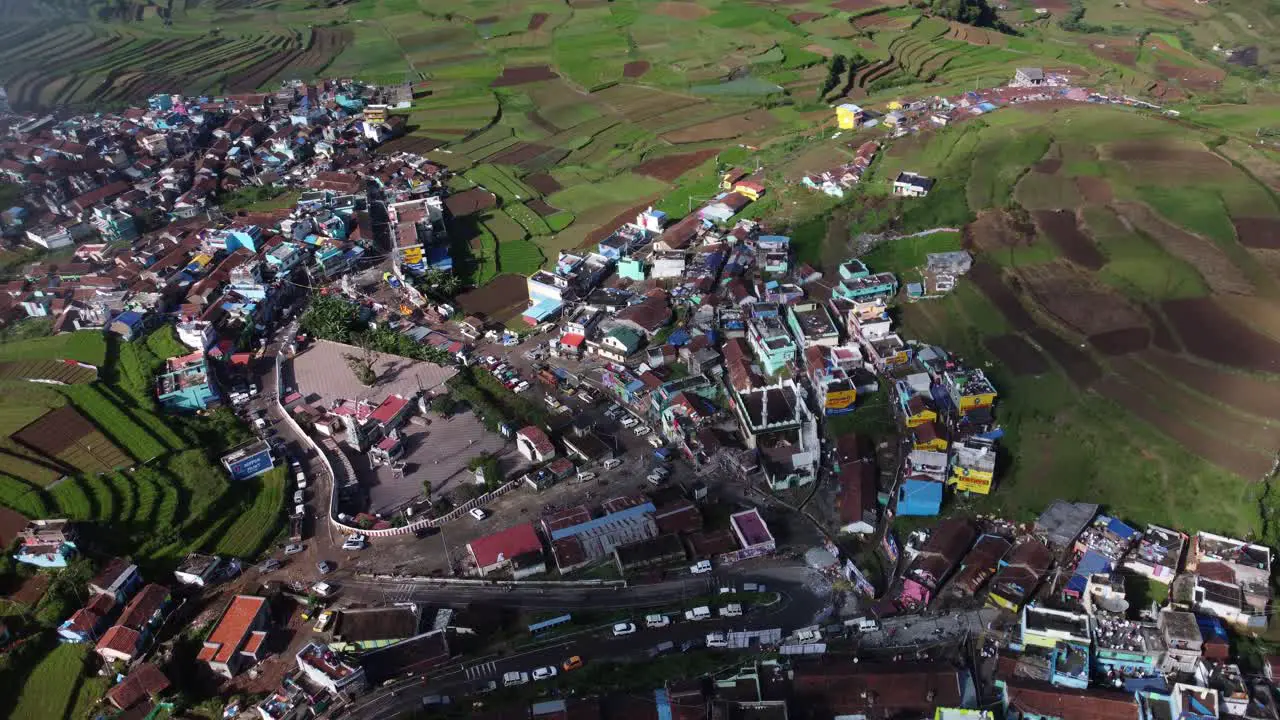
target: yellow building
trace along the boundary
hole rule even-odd
[[[924,397],[918,395],[913,397],[907,402],[906,411],[906,423],[909,428],[915,428],[926,423],[930,423],[938,419],[937,413],[927,403]]]
[[[947,482],[957,490],[982,494],[989,494],[993,484],[996,459],[996,450],[995,441],[977,437],[971,437],[955,444],[952,449],[951,464],[951,472]]]
[[[758,201],[765,191],[764,186],[758,182],[749,179],[736,182],[733,187],[733,191],[749,198],[753,201]]]
[[[736,168],[732,168],[723,174],[720,185],[721,189],[727,191],[732,190],[734,186],[738,181],[742,180],[748,176],[748,172]]]
[[[858,128],[864,119],[864,112],[862,108],[855,104],[847,103],[838,106],[836,109],[837,123],[838,127],[843,130],[849,130]]]
[[[997,399],[997,392],[981,370],[977,369],[963,369],[946,373],[944,377],[949,395],[961,414],[965,414],[975,409],[991,407]]]
[[[939,435],[936,423],[927,422],[914,427],[911,434],[914,449],[918,450],[938,452],[947,452],[949,445],[947,439]]]

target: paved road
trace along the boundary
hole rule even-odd
[[[763,583],[781,596],[775,605],[753,609],[741,618],[688,622],[678,618],[672,626],[659,630],[644,629],[641,612],[634,615],[639,630],[633,635],[613,638],[608,626],[509,655],[471,658],[437,669],[428,679],[414,677],[377,689],[359,700],[355,706],[343,712],[339,717],[363,720],[386,719],[408,715],[421,707],[421,698],[433,694],[465,695],[483,688],[490,681],[500,682],[504,673],[518,670],[527,672],[544,665],[559,666],[568,656],[579,655],[587,662],[640,655],[660,643],[703,639],[711,631],[736,631],[781,628],[786,632],[818,622],[829,601],[829,585],[814,572],[804,567],[786,566],[717,573],[715,578],[697,578],[618,590],[547,590],[543,593],[525,587],[514,591],[479,589],[437,590],[424,587],[413,589],[413,599],[452,602],[485,599],[513,607],[532,609],[554,608],[575,609],[619,609],[680,603],[681,599],[704,593],[720,584]],[[367,592],[369,584],[359,586]]]

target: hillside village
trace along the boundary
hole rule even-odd
[[[1053,502],[1031,525],[953,512],[975,497],[1001,492],[1000,392],[981,367],[945,348],[918,341],[894,320],[898,303],[931,301],[963,284],[974,259],[966,250],[929,254],[918,279],[906,280],[851,256],[826,271],[796,261],[791,238],[766,218],[739,217],[773,190],[756,171],[725,169],[715,196],[678,220],[649,206],[592,244],[560,252],[487,313],[435,285],[464,260],[450,232],[485,189],[451,192],[448,169],[413,153],[378,154],[376,145],[398,135],[400,90],[324,81],[224,99],[156,95],[145,109],[70,118],[5,116],[0,171],[23,188],[23,203],[2,213],[5,238],[65,256],[20,265],[0,296],[2,320],[52,319],[51,333],[97,332],[131,344],[168,325],[185,348],[153,380],[159,411],[186,415],[232,406],[259,436],[222,457],[228,476],[245,483],[278,466],[291,478],[276,517],[289,540],[257,558],[190,553],[164,578],[145,577],[133,559],[98,557],[69,520],[5,514],[3,544],[17,543],[16,561],[54,573],[82,555],[96,560],[83,603],[55,629],[60,643],[90,646],[113,678],[101,714],[141,718],[173,701],[175,660],[158,642],[167,622],[202,628],[192,667],[252,699],[226,711],[276,720],[360,711],[377,686],[442,671],[504,644],[503,630],[479,606],[356,595],[361,582],[467,581],[524,592],[520,582],[571,582],[598,573],[623,590],[716,572],[724,597],[674,616],[680,627],[710,619],[720,630],[695,634],[687,650],[768,649],[707,686],[674,677],[640,695],[524,698],[473,715],[670,716],[877,717],[1063,718],[1278,718],[1272,684],[1280,658],[1243,671],[1237,642],[1269,628],[1272,549],[1193,528],[1134,527],[1082,497]],[[1028,101],[1117,102],[1022,69],[1014,88],[907,104],[879,118],[845,105],[836,114],[844,129],[897,128],[856,141],[855,160],[802,182],[833,197],[853,189],[892,137]],[[776,627],[766,608],[779,592],[734,585],[730,573],[792,563],[791,552],[833,591],[801,627]],[[308,333],[308,306],[336,308],[397,338],[376,359],[341,338]],[[465,537],[463,557],[447,558],[433,577],[382,560],[411,542],[449,533]],[[278,185],[297,195],[277,210],[223,211],[220,200],[243,189]],[[891,194],[919,199],[945,180],[903,171],[891,180]],[[494,509],[521,496],[534,506],[534,518]],[[567,614],[526,624],[528,636],[569,621]],[[469,707],[470,697],[434,695],[431,704]],[[375,365],[413,359],[404,379]],[[597,489],[638,468],[635,486]],[[552,663],[571,679],[583,657]],[[663,629],[670,620],[647,616],[644,634]],[[375,381],[349,384],[362,362]],[[629,637],[638,626],[621,620],[611,634]],[[649,658],[676,652],[658,643]]]

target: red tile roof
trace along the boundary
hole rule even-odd
[[[379,423],[384,424],[390,421],[407,406],[409,401],[405,398],[395,395],[389,395],[373,412],[370,417]]]
[[[170,597],[170,591],[166,586],[152,583],[146,586],[139,591],[126,606],[119,619],[117,624],[141,630],[164,605]]]
[[[517,434],[531,443],[539,454],[544,455],[550,454],[554,451],[554,447],[545,431],[538,427],[533,425],[520,429]]]
[[[525,553],[542,549],[541,541],[532,523],[524,523],[470,542],[467,546],[475,559],[478,566],[482,568],[506,561]]]
[[[150,663],[142,663],[126,676],[125,680],[107,692],[107,698],[114,706],[122,710],[128,709],[147,698],[156,696],[163,692],[171,686],[167,677],[154,665]]]
[[[942,664],[855,665],[837,662],[818,665],[803,666],[795,670],[794,689],[797,696],[820,705],[831,715],[849,715],[864,714],[872,720],[902,716],[920,717],[931,714],[936,706],[956,706],[963,700],[959,675],[955,669]]]
[[[840,493],[837,499],[840,519],[845,525],[862,520],[867,510],[874,510],[876,504],[875,469],[870,462],[842,464],[839,476]]]
[[[120,625],[116,625],[108,629],[96,646],[97,651],[111,650],[131,656],[136,652],[140,644],[141,636],[136,630]]]
[[[1006,682],[1006,691],[1010,707],[1015,708],[1023,713],[1066,720],[1139,720],[1138,706],[1132,695],[1116,692],[1094,691],[1056,687],[1047,683],[1019,678],[1008,678]]]
[[[202,661],[224,663],[231,659],[246,641],[256,618],[266,605],[267,599],[259,596],[239,595],[233,599],[217,625],[207,638],[206,643],[197,657]]]

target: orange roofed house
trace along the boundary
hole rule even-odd
[[[214,672],[228,678],[234,677],[246,664],[251,665],[261,660],[265,644],[269,614],[267,599],[259,596],[236,595],[205,642],[197,657],[201,661],[207,663]]]

